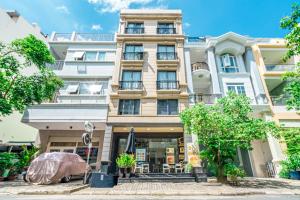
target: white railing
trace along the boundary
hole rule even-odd
[[[64,61],[62,60],[57,60],[52,64],[46,64],[46,67],[51,69],[54,70],[62,70],[64,65]]]
[[[295,69],[295,65],[293,64],[286,64],[280,65],[272,64],[268,64],[265,66],[266,70],[266,71],[271,72],[289,71],[293,71]]]
[[[61,41],[59,42],[66,41],[71,41],[72,35],[72,33],[55,33],[52,40],[55,41]]]
[[[98,41],[109,42],[113,42],[114,40],[114,34],[107,34],[89,33],[54,33],[51,40],[53,41],[64,42],[74,41],[77,42],[94,42]]]

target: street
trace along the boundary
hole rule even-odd
[[[33,195],[35,196],[29,195],[0,195],[0,200],[46,200],[44,199],[51,200],[86,200],[84,199],[93,200],[140,200],[149,199],[172,200],[176,199],[177,200],[217,200],[221,199],[228,200],[300,200],[300,195],[263,195],[241,196],[158,196],[150,196],[138,195],[134,196],[130,195],[110,195],[112,196],[106,195],[51,195]]]

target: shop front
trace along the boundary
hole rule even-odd
[[[165,132],[160,133],[146,132],[136,132],[136,142],[135,140],[136,151],[135,156],[137,165],[149,166],[144,173],[164,173],[163,167],[169,166],[170,172],[174,171],[175,165],[184,163],[185,154],[184,141],[183,133]],[[112,160],[113,164],[112,169],[115,173],[117,169],[115,160],[120,154],[124,153],[126,148],[127,142],[128,133],[114,133]]]

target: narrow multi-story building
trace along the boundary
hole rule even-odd
[[[261,79],[259,71],[253,51],[252,46],[258,42],[258,39],[247,37],[230,32],[218,37],[207,37],[203,38],[197,37],[187,37],[185,47],[185,61],[187,72],[188,87],[190,95],[190,101],[192,105],[198,102],[203,102],[207,104],[211,104],[215,103],[217,98],[224,96],[230,91],[248,96],[251,100],[254,112],[253,116],[266,120],[271,120],[272,112],[266,93],[267,92]],[[244,168],[248,176],[253,176],[264,177],[269,175],[277,165],[277,160],[281,160],[284,158],[278,141],[270,135],[267,140],[252,141],[253,150],[249,151],[238,149],[237,161],[240,166]]]
[[[108,95],[115,61],[115,53],[116,49],[114,35],[112,34],[100,34],[66,33],[56,33],[54,32],[49,39],[50,50],[57,61],[48,67],[52,69],[64,82],[64,86],[58,92],[52,102],[43,103],[39,105],[35,105],[28,108],[23,117],[22,121],[27,124],[39,130],[39,136],[37,144],[41,147],[41,152],[66,152],[77,153],[85,159],[87,158],[86,147],[83,143],[81,137],[84,132],[84,121],[91,121],[94,125],[94,130],[90,163],[100,163],[103,151],[102,150],[107,117],[109,97]]]
[[[188,98],[186,76],[184,64],[184,38],[182,28],[182,15],[180,10],[133,10],[129,9],[121,11],[119,29],[116,38],[117,45],[116,56],[116,66],[113,73],[111,99],[109,107],[108,123],[112,128],[111,155],[108,159],[112,162],[112,171],[114,171],[116,166],[115,161],[116,157],[125,150],[127,138],[129,132],[132,126],[136,133],[136,146],[137,150],[136,155],[137,162],[143,162],[149,164],[149,172],[162,172],[163,164],[175,164],[185,160],[184,137],[183,129],[178,114],[188,106]]]

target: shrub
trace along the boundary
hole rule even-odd
[[[119,156],[116,160],[117,166],[120,168],[130,168],[134,166],[136,161],[135,162],[134,155],[131,155],[124,153],[120,155]]]

